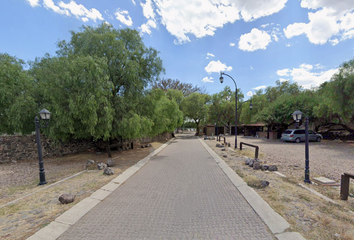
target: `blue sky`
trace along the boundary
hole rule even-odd
[[[159,51],[166,71],[161,77],[175,79],[205,88],[209,94],[219,92],[227,85],[234,89],[234,83],[226,76],[222,85],[219,81],[219,72],[223,71],[233,77],[246,98],[259,89],[275,85],[276,80],[296,82],[305,88],[317,87],[322,83],[329,80],[343,62],[354,58],[354,0],[198,0],[58,0],[0,0],[0,52],[9,54],[29,62],[48,53],[54,56],[56,49],[56,43],[60,40],[70,40],[70,30],[79,31],[82,25],[96,26],[105,21],[117,28],[131,27],[139,31],[146,46],[151,46]]]

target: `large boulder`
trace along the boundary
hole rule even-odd
[[[63,204],[67,204],[73,202],[75,199],[76,195],[68,194],[63,194],[59,197],[59,201]]]

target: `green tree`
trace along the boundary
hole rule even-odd
[[[144,102],[142,111],[143,115],[152,120],[152,125],[149,134],[150,136],[154,136],[161,133],[166,132],[172,132],[183,123],[183,114],[174,98],[170,99],[161,89],[154,89],[149,91],[146,97],[143,101]]]
[[[200,123],[207,120],[208,114],[208,109],[207,104],[210,100],[210,96],[205,94],[196,93],[192,93],[187,97],[183,99],[182,104],[182,108],[184,116],[188,117],[190,119],[194,120],[198,128]]]
[[[315,106],[314,111],[317,117],[320,118],[328,123],[337,123],[341,124],[346,127],[348,131],[354,132],[354,94],[353,96],[354,88],[354,59],[343,63],[340,67],[338,72],[332,76],[331,81],[323,83],[320,87],[318,91],[319,102],[318,106]]]
[[[28,133],[34,130],[34,117],[37,113],[37,108],[33,96],[33,80],[24,69],[25,63],[20,59],[11,56],[5,53],[6,54],[0,54],[0,133],[5,133],[12,134],[15,132]]]
[[[88,56],[102,59],[107,67],[104,73],[108,76],[107,81],[112,85],[111,90],[110,103],[114,110],[110,138],[114,138],[121,136],[124,138],[146,134],[147,128],[141,128],[139,132],[136,124],[143,122],[148,123],[147,119],[139,118],[138,105],[143,97],[145,87],[157,79],[160,73],[164,71],[162,64],[162,60],[158,57],[158,53],[155,49],[146,47],[141,38],[138,31],[129,29],[115,29],[110,25],[103,23],[94,29],[94,27],[84,26],[81,32],[71,32],[71,41],[59,41],[57,54],[61,57],[66,57],[71,55]],[[130,132],[135,134],[128,134]]]
[[[112,125],[114,114],[114,110],[110,101],[112,94],[113,85],[108,80],[107,70],[108,70],[106,62],[104,58],[95,58],[88,56],[73,55],[62,57],[52,57],[48,56],[38,60],[33,64],[31,72],[35,77],[37,84],[37,91],[42,93],[37,99],[41,101],[40,105],[44,106],[54,114],[48,131],[50,137],[60,140],[67,140],[71,138],[83,139],[93,137],[107,139],[111,137]]]
[[[185,83],[178,81],[180,80],[175,80],[168,78],[170,79],[161,79],[158,81],[152,83],[152,88],[155,89],[160,89],[166,92],[170,89],[178,90],[182,92],[185,97],[189,96],[192,93],[197,92],[203,94],[205,94],[205,89],[197,86],[193,86],[193,85],[189,83]]]

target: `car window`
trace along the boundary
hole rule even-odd
[[[305,134],[305,130],[297,130],[293,133],[296,134]]]
[[[311,130],[309,130],[309,134],[314,134],[316,133]]]
[[[286,134],[291,134],[292,132],[292,130],[287,130],[283,133]]]

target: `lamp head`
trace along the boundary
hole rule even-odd
[[[220,83],[223,83],[223,79],[222,74],[224,73],[220,72],[220,79],[219,77]]]
[[[51,113],[46,109],[42,109],[39,113],[40,116],[42,120],[50,120]]]
[[[301,111],[297,110],[292,114],[293,116],[294,121],[299,122],[301,120],[302,116],[303,113]]]
[[[253,108],[253,106],[252,101],[249,106],[250,110],[254,109]]]

